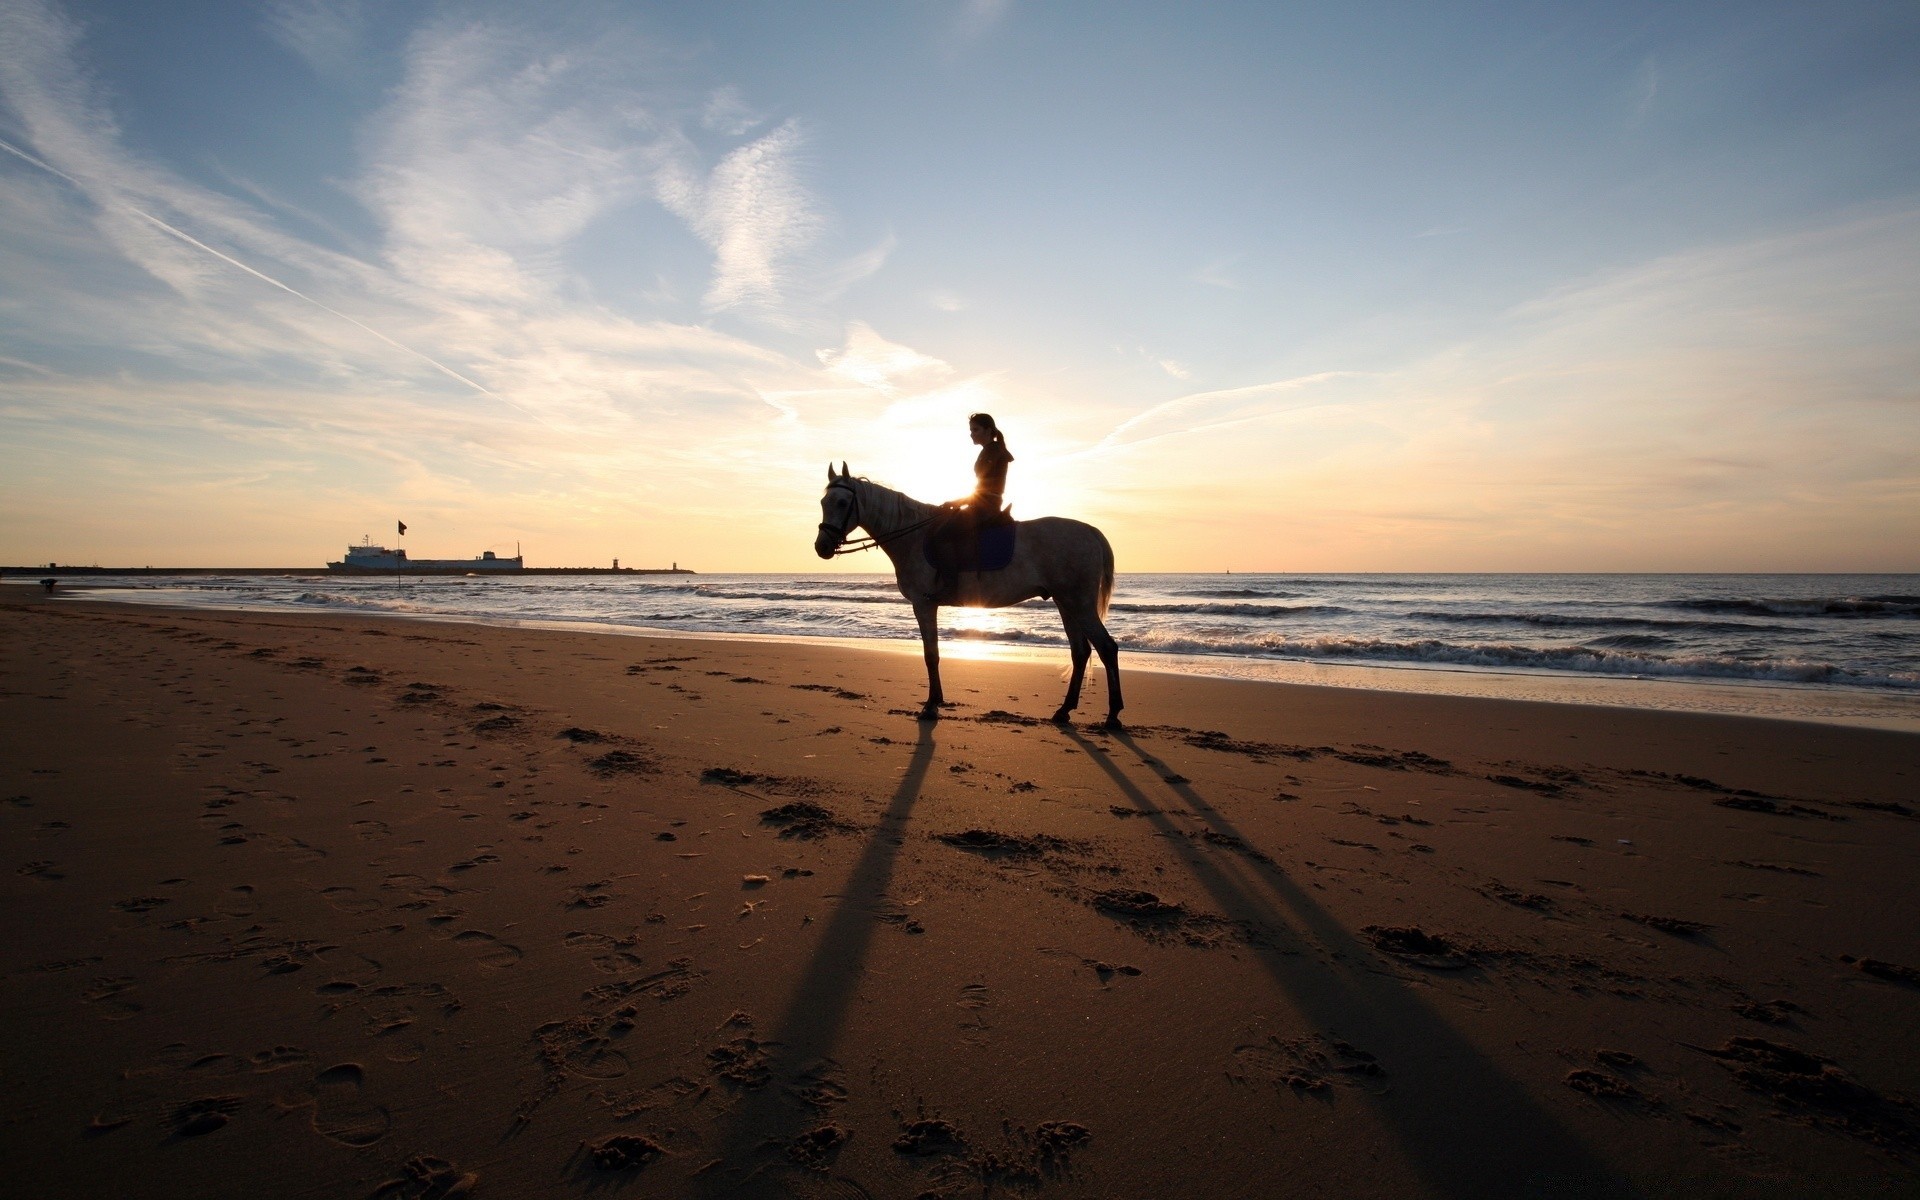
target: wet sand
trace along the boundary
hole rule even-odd
[[[188,612],[0,594],[6,1034],[3,1146],[11,1191],[33,1196],[1101,1196],[1896,1195],[1920,1182],[1920,928],[1911,878],[1920,840],[1920,735],[1773,721],[1135,674],[1125,734],[1044,724],[1064,685],[1052,666],[949,661],[947,717],[916,722],[923,673],[913,656],[755,642],[685,641],[348,617]]]

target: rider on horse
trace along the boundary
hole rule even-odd
[[[952,597],[963,560],[967,559],[980,531],[1008,519],[1002,507],[1008,466],[1014,459],[991,415],[977,412],[969,417],[970,440],[982,447],[975,461],[976,489],[969,497],[942,505],[942,516],[930,535],[936,561],[935,600]]]

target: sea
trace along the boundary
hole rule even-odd
[[[1275,574],[1126,574],[1118,577],[1108,620],[1128,668],[1354,687],[1771,716],[1920,730],[1920,575],[1696,574]],[[74,585],[103,598],[222,609],[375,612],[425,619],[598,629],[631,633],[817,640],[918,652],[916,625],[890,574],[797,574],[469,577],[160,576],[91,577]],[[943,655],[1066,661],[1065,639],[1052,604],[1035,600],[1008,609],[943,609]]]

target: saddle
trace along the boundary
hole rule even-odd
[[[1016,546],[1016,526],[1008,508],[991,514],[972,514],[964,512],[950,512],[944,515],[924,543],[923,556],[930,567],[941,568],[943,556],[947,557],[949,566],[956,571],[989,572],[1005,569],[1012,560]]]

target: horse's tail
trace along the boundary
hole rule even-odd
[[[1115,560],[1112,547],[1105,537],[1101,534],[1102,567],[1097,599],[1097,614],[1103,621],[1106,617],[1115,582]]]

